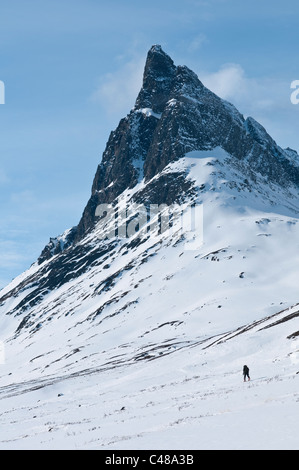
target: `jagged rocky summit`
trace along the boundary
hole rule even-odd
[[[255,174],[259,173],[269,180],[282,185],[299,184],[298,153],[289,149],[284,150],[279,147],[262,126],[251,117],[244,119],[243,115],[231,104],[217,96],[205,87],[194,72],[185,66],[175,66],[173,61],[159,45],[154,45],[148,53],[144,71],[143,84],[136,100],[135,106],[127,116],[121,120],[116,130],[112,132],[94,178],[91,196],[86,206],[79,224],[69,232],[66,243],[53,245],[51,242],[40,258],[42,260],[77,241],[93,228],[96,221],[95,211],[98,204],[111,203],[127,188],[133,188],[142,178],[146,183],[152,181],[140,196],[154,204],[171,203],[179,200],[184,193],[190,189],[190,185],[181,175],[175,174],[166,176],[160,173],[169,163],[178,159],[193,150],[208,150],[220,146],[234,158],[232,165],[240,163],[244,165],[244,178],[248,181],[255,179]]]
[[[51,239],[42,252],[37,262],[38,266],[50,260],[39,274],[39,280],[35,277],[26,280],[21,288],[31,282],[38,282],[40,293],[29,293],[22,303],[27,306],[31,301],[35,303],[47,292],[80,275],[95,263],[101,265],[106,254],[116,242],[111,240],[105,245],[99,244],[91,249],[89,244],[81,241],[93,230],[99,219],[95,209],[101,204],[115,204],[118,197],[126,191],[135,188],[130,201],[146,205],[179,203],[186,199],[196,198],[199,190],[183,169],[169,168],[169,164],[178,161],[191,151],[210,151],[220,147],[227,155],[225,163],[226,168],[236,169],[242,177],[242,184],[229,180],[227,184],[251,190],[253,184],[257,190],[261,181],[283,188],[299,188],[299,158],[297,152],[289,148],[284,150],[278,146],[262,126],[251,117],[245,118],[233,105],[222,99],[205,87],[194,72],[185,66],[176,66],[172,60],[159,45],[153,45],[148,53],[144,71],[142,87],[137,97],[134,108],[120,122],[117,128],[111,133],[93,181],[91,194],[78,225],[66,231],[63,235]]]

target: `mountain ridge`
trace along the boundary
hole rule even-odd
[[[253,117],[245,119],[234,106],[209,91],[187,67],[176,66],[160,46],[153,46],[148,53],[143,84],[134,107],[111,134],[93,182],[91,195],[79,224],[50,241],[34,264],[0,292],[0,338],[5,346],[6,362],[0,369],[0,397],[3,407],[2,422],[5,435],[0,433],[0,446],[81,447],[148,446],[159,447],[161,443],[182,442],[183,448],[198,448],[198,435],[208,447],[226,428],[224,440],[228,447],[235,444],[228,439],[235,433],[243,437],[245,423],[239,420],[241,409],[247,420],[252,418],[252,409],[266,415],[272,446],[286,439],[285,445],[294,447],[297,421],[284,438],[284,426],[274,426],[285,415],[285,402],[290,420],[297,400],[298,360],[298,276],[299,254],[298,154],[291,149],[282,150]],[[241,374],[243,362],[252,369],[252,384],[244,391]],[[250,441],[250,445],[265,445],[264,426]],[[157,92],[151,96],[152,83],[157,83]]]
[[[263,127],[251,117],[245,118],[233,105],[218,97],[204,86],[193,71],[184,66],[175,66],[172,60],[159,45],[154,45],[148,52],[144,71],[143,84],[136,100],[135,106],[127,116],[121,120],[116,130],[111,133],[93,181],[91,195],[77,226],[73,228],[67,244],[79,241],[96,223],[95,211],[99,204],[109,204],[125,190],[134,187],[142,178],[147,182],[164,169],[167,164],[180,158],[188,152],[195,150],[207,150],[220,146],[236,159],[231,164],[238,164],[238,160],[248,160],[246,179],[254,179],[255,173],[259,173],[273,181],[285,186],[292,184],[299,186],[299,158],[294,150],[290,159],[290,152],[280,148]],[[175,196],[158,198],[161,186],[157,185],[155,203],[175,202]],[[52,254],[46,249],[41,259]]]
[[[211,152],[218,148],[223,149],[225,157],[207,163],[218,168],[217,173],[221,179],[224,167],[236,172],[237,177],[229,176],[226,184],[232,188],[238,187],[238,192],[247,191],[255,191],[267,198],[268,194],[264,187],[274,185],[278,191],[287,192],[288,208],[296,214],[296,203],[292,203],[299,185],[299,158],[297,153],[290,149],[282,150],[261,125],[251,117],[245,118],[234,106],[218,97],[201,83],[196,74],[185,66],[175,66],[173,61],[159,45],[153,45],[148,53],[144,70],[143,83],[134,107],[126,117],[121,120],[116,130],[111,132],[102,160],[99,165],[92,184],[92,193],[77,226],[67,229],[62,235],[50,239],[37,260],[37,265],[53,259],[54,267],[51,274],[46,277],[45,289],[56,287],[71,277],[63,266],[70,253],[75,265],[81,249],[85,254],[81,257],[87,260],[90,255],[90,263],[96,262],[94,257],[106,252],[106,247],[100,247],[96,255],[91,255],[88,248],[83,249],[81,241],[92,232],[101,220],[96,210],[100,205],[115,205],[119,197],[127,192],[134,191],[128,200],[130,204],[143,204],[148,209],[150,205],[179,204],[186,200],[196,202],[207,189],[203,183],[197,184],[188,176],[189,170],[179,165],[175,169],[175,162],[196,151]],[[35,299],[39,299],[39,295],[31,294]],[[173,171],[166,170],[173,164]],[[86,260],[85,269],[89,266]],[[58,255],[62,255],[61,262]]]

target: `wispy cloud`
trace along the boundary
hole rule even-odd
[[[210,73],[200,73],[200,77],[204,84],[206,86],[220,97],[225,99],[229,99],[238,95],[243,94],[246,89],[247,85],[247,80],[243,68],[238,64],[226,64],[221,67],[218,71]]]
[[[192,53],[196,52],[201,49],[203,45],[207,44],[209,42],[207,36],[203,33],[199,33],[199,34],[192,38],[190,42],[187,47],[188,52],[191,53]]]
[[[223,65],[218,71],[210,73],[204,72],[199,74],[200,78],[206,86],[223,99],[230,100],[236,105],[241,107],[245,113],[253,111],[267,111],[276,108],[289,107],[289,84],[284,80],[277,78],[262,77],[258,78],[252,77],[248,77],[240,64],[231,63]]]
[[[91,99],[95,102],[99,103],[109,117],[120,116],[127,114],[128,110],[132,109],[135,103],[135,100],[142,85],[142,78],[144,66],[144,55],[130,60],[126,62],[113,73],[108,73],[100,78],[100,83],[96,91],[92,95]]]

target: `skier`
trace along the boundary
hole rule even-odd
[[[248,381],[250,381],[249,370],[248,366],[246,364],[245,366],[244,364],[243,369],[244,383],[246,380],[246,376],[248,379]]]

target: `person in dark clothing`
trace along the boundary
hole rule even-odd
[[[246,364],[245,366],[244,364],[243,369],[244,383],[246,380],[246,376],[248,379],[248,381],[250,381],[249,370],[248,366]]]

